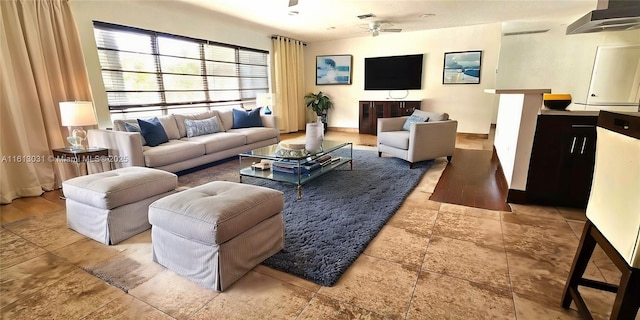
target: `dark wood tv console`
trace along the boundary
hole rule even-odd
[[[421,101],[411,101],[389,100],[383,101],[359,101],[359,133],[364,134],[370,134],[377,135],[377,118],[385,118],[405,116],[411,115],[415,109],[420,109]]]

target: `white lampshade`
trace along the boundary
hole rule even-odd
[[[61,102],[59,103],[61,115],[61,124],[64,126],[86,126],[93,125],[97,124],[97,122],[92,102],[88,101],[73,101],[69,102]]]

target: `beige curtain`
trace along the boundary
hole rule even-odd
[[[274,114],[277,118],[280,131],[285,132],[296,132],[305,128],[304,87],[304,54],[303,52],[304,44],[299,41],[278,36],[272,38],[273,55],[272,56],[272,85],[275,98]]]
[[[38,196],[44,191],[58,188],[54,172],[55,168],[51,156],[51,149],[65,147],[66,128],[61,128],[58,103],[62,101],[91,100],[89,84],[79,40],[73,18],[67,0],[0,0],[0,7],[0,131],[0,180],[0,203],[9,203],[14,199],[27,196]]]

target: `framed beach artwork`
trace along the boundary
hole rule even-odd
[[[325,56],[316,56],[316,85],[343,84],[351,84],[352,72],[352,55],[325,55]]]
[[[444,55],[443,84],[480,84],[481,66],[481,61],[482,51],[464,51],[462,52],[446,52]]]

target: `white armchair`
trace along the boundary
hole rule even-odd
[[[421,161],[434,159],[446,156],[448,161],[451,161],[455,148],[457,128],[457,121],[448,118],[448,114],[438,114],[442,120],[438,121],[420,122],[415,122],[410,125],[410,131],[403,130],[403,125],[409,116],[389,118],[379,118],[377,123],[378,151],[379,157],[384,153],[403,159],[409,162],[409,167],[413,168],[413,163]]]

